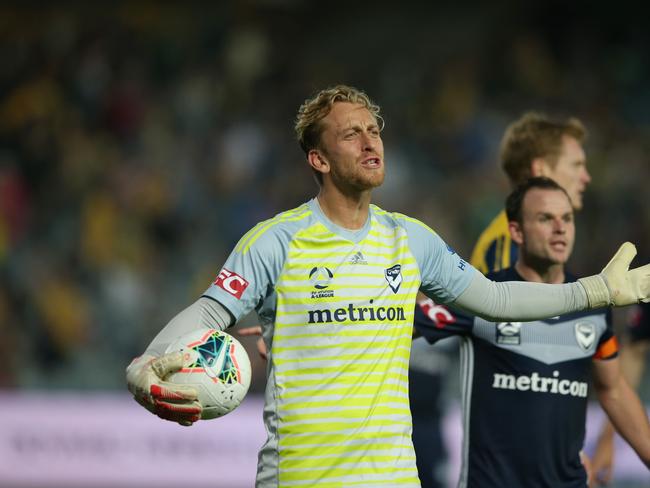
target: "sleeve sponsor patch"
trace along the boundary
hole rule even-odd
[[[223,268],[213,283],[218,286],[239,300],[250,283],[239,275],[225,268]]]

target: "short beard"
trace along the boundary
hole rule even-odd
[[[360,193],[366,191],[370,191],[382,185],[386,175],[382,172],[380,177],[376,178],[364,178],[359,175],[354,175],[351,177],[346,177],[339,175],[336,171],[332,171],[331,178],[334,185],[342,192],[346,194],[351,193]]]
[[[550,258],[546,257],[539,257],[523,251],[525,261],[527,266],[533,269],[541,275],[546,273],[552,266],[564,265],[566,261],[560,262],[555,261]]]

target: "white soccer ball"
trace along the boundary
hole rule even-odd
[[[180,351],[185,353],[184,362],[184,367],[180,370],[169,375],[165,380],[178,384],[189,385],[195,387],[198,393],[198,400],[203,408],[201,418],[205,420],[220,417],[232,411],[241,404],[248,390],[251,379],[251,364],[247,353],[239,341],[225,332],[215,329],[203,329],[188,333],[180,337],[167,348],[166,352]]]

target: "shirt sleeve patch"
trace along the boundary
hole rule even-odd
[[[240,300],[244,292],[249,285],[248,281],[239,275],[225,268],[223,268],[213,283],[218,286],[231,295]]]
[[[601,344],[594,356],[595,359],[609,359],[617,355],[619,349],[617,340],[615,336],[613,336],[602,344]]]

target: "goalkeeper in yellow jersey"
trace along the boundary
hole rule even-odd
[[[580,210],[583,204],[582,195],[591,179],[587,169],[583,144],[587,134],[583,124],[577,119],[556,120],[540,113],[528,112],[508,127],[501,142],[500,163],[513,187],[531,177],[542,176],[551,178],[566,190],[571,200],[574,210]],[[517,248],[510,238],[505,210],[502,210],[481,234],[471,255],[471,264],[485,274],[510,267],[516,260]]]
[[[371,205],[372,191],[384,181],[383,123],[377,106],[360,90],[342,85],[322,90],[300,106],[295,125],[296,135],[318,184],[318,194],[306,203],[257,225],[243,236],[205,292],[167,323],[140,356],[126,368],[127,384],[137,402],[159,417],[189,426],[200,418],[202,407],[193,388],[167,381],[167,374],[183,367],[183,354],[166,350],[171,342],[186,332],[216,328],[224,331],[254,309],[258,313],[268,357],[264,415],[267,438],[258,455],[256,488],[308,487],[386,487],[419,488],[408,403],[408,369],[416,295],[420,291],[439,303],[451,305],[492,321],[527,321],[611,305],[620,306],[650,300],[650,265],[628,269],[637,249],[626,242],[600,274],[563,284],[490,281],[455,253],[439,235],[421,221]]]

